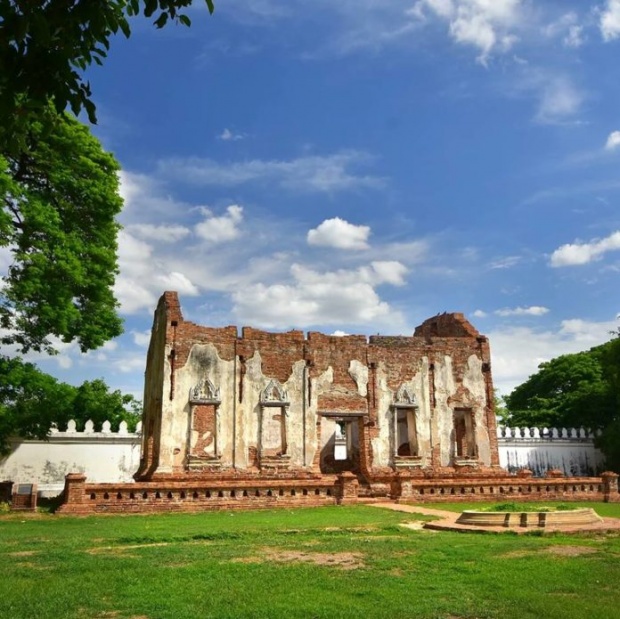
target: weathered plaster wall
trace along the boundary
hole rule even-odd
[[[488,467],[498,465],[488,342],[459,314],[437,316],[418,327],[413,337],[350,336],[339,337],[310,332],[305,339],[303,332],[269,333],[244,326],[240,337],[235,327],[210,328],[183,321],[176,293],[166,293],[158,305],[147,365],[145,426],[145,475],[182,473],[188,466],[188,457],[204,455],[195,453],[197,445],[213,445],[217,435],[218,463],[208,462],[211,472],[233,470],[259,471],[265,467],[320,471],[326,461],[338,419],[347,424],[351,453],[356,452],[355,471],[367,475],[393,471],[396,442],[393,404],[399,389],[405,388],[415,399],[415,424],[422,467],[451,467],[455,457],[454,410],[467,409],[471,415],[477,450],[475,464]],[[207,378],[220,392],[216,413],[201,411],[201,425],[194,427],[189,392]],[[282,406],[260,402],[270,383],[286,394]],[[206,426],[207,422],[215,424],[211,431]]]
[[[589,476],[601,473],[604,469],[604,455],[594,444],[594,435],[582,429],[524,429],[499,427],[497,431],[501,466],[511,473],[524,468],[531,470],[535,476],[543,476],[548,469],[557,469],[569,476]]]
[[[94,482],[130,482],[138,467],[140,456],[141,433],[127,433],[126,426],[122,432],[75,432],[75,423],[70,423],[70,431],[60,432],[53,430],[48,440],[15,440],[11,442],[11,450],[8,456],[0,460],[0,480],[10,480],[16,483],[36,483],[40,496],[56,496],[62,492],[67,474],[73,472],[81,472]]]

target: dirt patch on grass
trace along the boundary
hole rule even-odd
[[[352,570],[364,567],[363,556],[361,553],[342,552],[338,553],[324,553],[297,551],[290,551],[271,549],[264,549],[260,556],[253,556],[236,558],[231,561],[241,563],[263,563],[271,561],[281,563],[309,563],[322,566],[334,567],[343,570]]]
[[[101,554],[121,554],[125,556],[136,556],[127,554],[131,550],[142,548],[166,546],[170,544],[167,542],[161,542],[157,543],[140,544],[128,545],[108,546],[94,547],[86,550],[87,553],[92,555]]]
[[[404,575],[404,573],[402,569],[398,568],[393,568],[395,569],[392,569],[388,572],[390,576],[399,577],[403,577]]]
[[[94,614],[95,619],[120,619],[127,616],[118,611],[102,611],[95,615]],[[128,619],[149,619],[148,615],[131,615]]]
[[[536,551],[528,550],[517,550],[504,553],[499,556],[505,559],[520,558],[536,554]]]
[[[388,542],[396,540],[402,540],[407,539],[407,535],[376,535],[369,537],[364,537],[359,539],[359,543],[384,542]]]
[[[563,556],[570,557],[591,554],[599,552],[597,549],[589,546],[552,546],[547,549],[548,553],[558,556]]]
[[[31,570],[42,571],[46,570],[50,570],[53,568],[50,566],[46,566],[38,564],[31,562],[17,562],[14,566],[21,568],[25,568]]]
[[[424,527],[425,522],[421,521],[411,521],[409,522],[404,522],[399,524],[399,526],[412,530],[422,530]]]
[[[10,557],[27,557],[35,555],[39,551],[28,550],[30,551],[20,551],[8,553]]]
[[[599,549],[589,546],[567,546],[558,545],[554,546],[550,546],[542,551],[556,556],[571,557],[597,553]],[[515,550],[501,555],[502,558],[510,559],[511,558],[521,558],[540,554],[540,550]]]

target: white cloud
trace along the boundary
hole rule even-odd
[[[509,256],[497,259],[490,263],[489,267],[492,269],[505,269],[510,268],[520,263],[522,259],[520,256]]]
[[[221,3],[221,8],[218,6],[218,12],[223,11],[235,20],[251,25],[261,24],[264,21],[269,22],[289,16],[292,9],[288,6],[277,0],[254,0],[250,3],[245,0],[229,0],[225,3]],[[201,5],[200,10],[205,9]]]
[[[114,294],[120,304],[120,312],[126,314],[133,314],[143,310],[152,310],[156,305],[158,296],[145,285],[138,282],[141,280],[129,278],[121,274],[117,279],[114,286]]]
[[[223,164],[210,159],[191,158],[187,159],[172,159],[160,162],[159,169],[161,174],[194,184],[232,187],[249,183],[269,183],[291,191],[308,192],[328,192],[358,189],[363,187],[378,188],[385,184],[385,180],[377,176],[359,175],[350,171],[353,167],[369,164],[373,157],[362,151],[349,150],[326,156],[310,155],[287,161],[271,160],[253,160],[235,163]]]
[[[199,294],[199,290],[183,273],[177,272],[169,272],[171,273],[160,274],[155,277],[155,281],[161,290],[173,290],[179,292],[179,294],[189,296],[195,296]]]
[[[455,8],[453,0],[424,0],[417,3],[418,8],[420,9],[426,6],[439,16],[448,19],[454,17]]]
[[[49,336],[48,339],[53,349],[57,351],[57,354],[50,355],[43,351],[39,352],[34,350],[30,350],[26,353],[19,352],[17,344],[2,344],[2,355],[9,357],[18,357],[24,361],[40,365],[43,363],[49,363],[62,369],[67,369],[73,367],[73,360],[71,355],[80,354],[78,346],[75,342],[64,342],[55,336]],[[0,338],[13,333],[11,330],[4,329],[0,328]]]
[[[168,270],[160,258],[154,255],[154,248],[149,244],[132,236],[127,230],[121,230],[118,237],[119,249],[118,253],[120,274],[117,278],[114,287],[114,293],[121,306],[121,312],[125,314],[132,314],[145,309],[151,311],[161,293],[167,289],[176,289],[186,295],[198,295],[198,288],[182,273]]]
[[[143,331],[138,331],[132,330],[131,334],[133,338],[133,341],[137,346],[146,347],[149,345],[151,337],[151,331],[152,330],[148,329]]]
[[[404,278],[408,271],[407,267],[400,262],[391,260],[393,261],[373,261],[369,269],[362,268],[362,271],[367,273],[368,281],[377,284],[388,284],[396,286],[402,286],[406,283]]]
[[[526,307],[506,308],[494,311],[496,315],[503,317],[516,316],[542,316],[548,313],[549,309],[545,307],[541,306],[529,306],[531,307]]]
[[[146,215],[150,224],[154,226],[153,222],[157,220],[169,220],[171,216],[178,217],[178,213],[185,210],[190,206],[179,202],[167,195],[165,185],[161,178],[124,170],[119,173],[120,185],[120,193],[124,200],[124,207],[120,217],[121,222],[126,226],[135,223],[143,224]]]
[[[620,37],[620,0],[607,0],[606,8],[600,12],[600,20],[599,25],[604,41],[610,41]]]
[[[132,353],[123,352],[125,353],[114,360],[114,367],[124,374],[136,372],[144,372],[146,361],[146,356],[143,352],[131,354]],[[143,393],[139,391],[136,396],[138,400],[142,400]]]
[[[535,119],[542,124],[560,124],[571,120],[580,110],[584,100],[584,95],[573,83],[567,76],[547,76],[542,78],[542,82],[540,85],[540,98],[538,110]]]
[[[586,264],[601,258],[607,252],[620,250],[620,231],[617,231],[602,239],[595,239],[590,242],[578,242],[563,245],[554,251],[551,256],[550,263],[551,267],[559,267],[581,265]]]
[[[307,241],[309,245],[356,250],[367,249],[368,245],[367,241],[370,233],[370,226],[352,224],[336,216],[335,218],[324,220],[317,228],[309,230],[307,236]]]
[[[247,136],[242,133],[234,133],[226,127],[222,132],[222,133],[217,136],[217,139],[224,141],[238,141],[243,139]]]
[[[512,31],[518,27],[522,19],[521,11],[523,7],[521,0],[419,0],[414,7],[413,14],[421,14],[426,9],[448,23],[450,36],[458,43],[474,46],[481,52],[477,59],[485,65],[493,51],[505,52],[510,49],[518,38]]]
[[[174,243],[188,236],[191,232],[189,228],[178,225],[164,225],[142,224],[131,224],[125,228],[132,234],[147,240],[151,240],[164,243]]]
[[[205,219],[196,225],[194,229],[196,234],[202,239],[214,244],[233,240],[239,237],[241,233],[239,226],[243,220],[243,207],[236,205],[229,205],[226,210],[226,214],[219,216],[214,216],[209,209],[202,209],[205,215]]]
[[[364,255],[373,258],[377,260],[391,262],[394,256],[398,256],[401,262],[410,266],[424,262],[428,257],[431,246],[430,240],[416,240],[406,242],[394,242],[383,244],[376,244],[367,251]]]
[[[398,330],[404,323],[402,315],[380,299],[373,287],[381,283],[391,283],[393,276],[388,275],[381,266],[372,265],[352,271],[319,272],[294,263],[291,267],[292,283],[267,285],[258,284],[240,289],[233,294],[234,313],[240,320],[268,328],[305,327],[313,325],[386,325],[392,330]]]
[[[487,317],[488,314],[482,310],[478,309],[474,311],[472,315],[477,318],[483,318]]]
[[[563,39],[563,44],[567,47],[574,48],[578,48],[582,46],[584,42],[583,33],[583,27],[578,25],[573,25],[569,27],[569,28],[567,33]]]
[[[620,144],[620,131],[616,130],[611,132],[608,137],[605,146],[605,150],[615,150]]]
[[[563,14],[560,18],[544,27],[543,32],[548,38],[562,38],[562,43],[565,47],[576,48],[580,47],[584,44],[583,31],[583,26],[578,23],[579,19],[577,13],[572,11]]]
[[[556,330],[541,331],[523,327],[513,327],[492,331],[488,334],[491,345],[494,383],[501,393],[507,394],[537,371],[538,365],[543,362],[548,361],[560,355],[579,352],[603,343],[611,339],[610,332],[618,326],[616,321],[592,322],[580,319],[564,320]]]

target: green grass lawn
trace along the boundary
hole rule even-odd
[[[269,617],[329,618],[333,617],[388,618],[568,618],[609,619],[617,616],[620,578],[620,535],[547,536],[485,535],[412,530],[398,525],[415,520],[415,515],[362,506],[290,510],[141,516],[105,516],[80,518],[45,515],[26,517],[15,514],[0,517],[0,618],[155,619]]]

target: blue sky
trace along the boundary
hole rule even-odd
[[[63,346],[57,358],[37,360],[44,369],[71,383],[102,376],[113,387],[141,395],[148,334],[156,301],[164,290],[178,290],[186,318],[204,325],[246,325],[281,330],[293,328],[350,333],[411,334],[416,324],[441,311],[462,311],[491,342],[495,383],[504,394],[531,375],[541,361],[603,343],[619,325],[620,219],[620,0],[389,0],[252,0],[218,0],[211,18],[200,2],[191,9],[192,28],[169,26],[158,32],[144,18],[133,20],[132,38],[116,37],[105,65],[88,72],[100,121],[94,132],[122,163],[123,215],[117,292],[127,333],[100,350],[82,356],[74,345]]]

